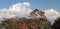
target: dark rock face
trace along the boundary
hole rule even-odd
[[[40,18],[41,16],[41,18],[45,17],[45,12],[43,12],[37,9],[36,9],[34,10],[29,14],[33,17],[38,18]]]

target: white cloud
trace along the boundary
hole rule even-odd
[[[24,17],[28,15],[29,15],[29,13],[33,10],[29,9],[30,4],[28,2],[24,2],[22,3],[18,3],[13,5],[8,8],[10,9],[4,8],[5,9],[0,9],[0,18],[8,18],[17,16],[20,17]]]
[[[45,10],[45,14],[49,21],[51,21],[52,25],[53,24],[56,18],[59,17],[60,17],[60,12],[59,14],[56,10],[52,9],[47,9],[49,10]]]

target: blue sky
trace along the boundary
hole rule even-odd
[[[0,9],[5,8],[7,8],[14,4],[24,2],[29,2],[31,6],[30,7],[31,9],[35,9],[36,8],[44,10],[47,9],[57,9],[55,10],[60,11],[60,0],[0,0]]]

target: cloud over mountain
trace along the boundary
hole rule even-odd
[[[53,24],[56,18],[59,17],[60,17],[60,13],[58,12],[54,9],[47,9],[49,10],[45,10],[45,14],[49,21],[53,23],[51,24]]]
[[[2,18],[9,18],[18,16],[19,17],[25,17],[29,15],[29,13],[33,10],[29,9],[30,3],[28,2],[22,2],[24,3],[20,3],[14,4],[7,9],[8,8],[0,9],[0,21],[4,19]],[[45,14],[49,21],[51,21],[53,23],[56,18],[59,17],[60,17],[60,12],[59,14],[56,10],[52,9],[47,9],[49,10],[44,10]]]

